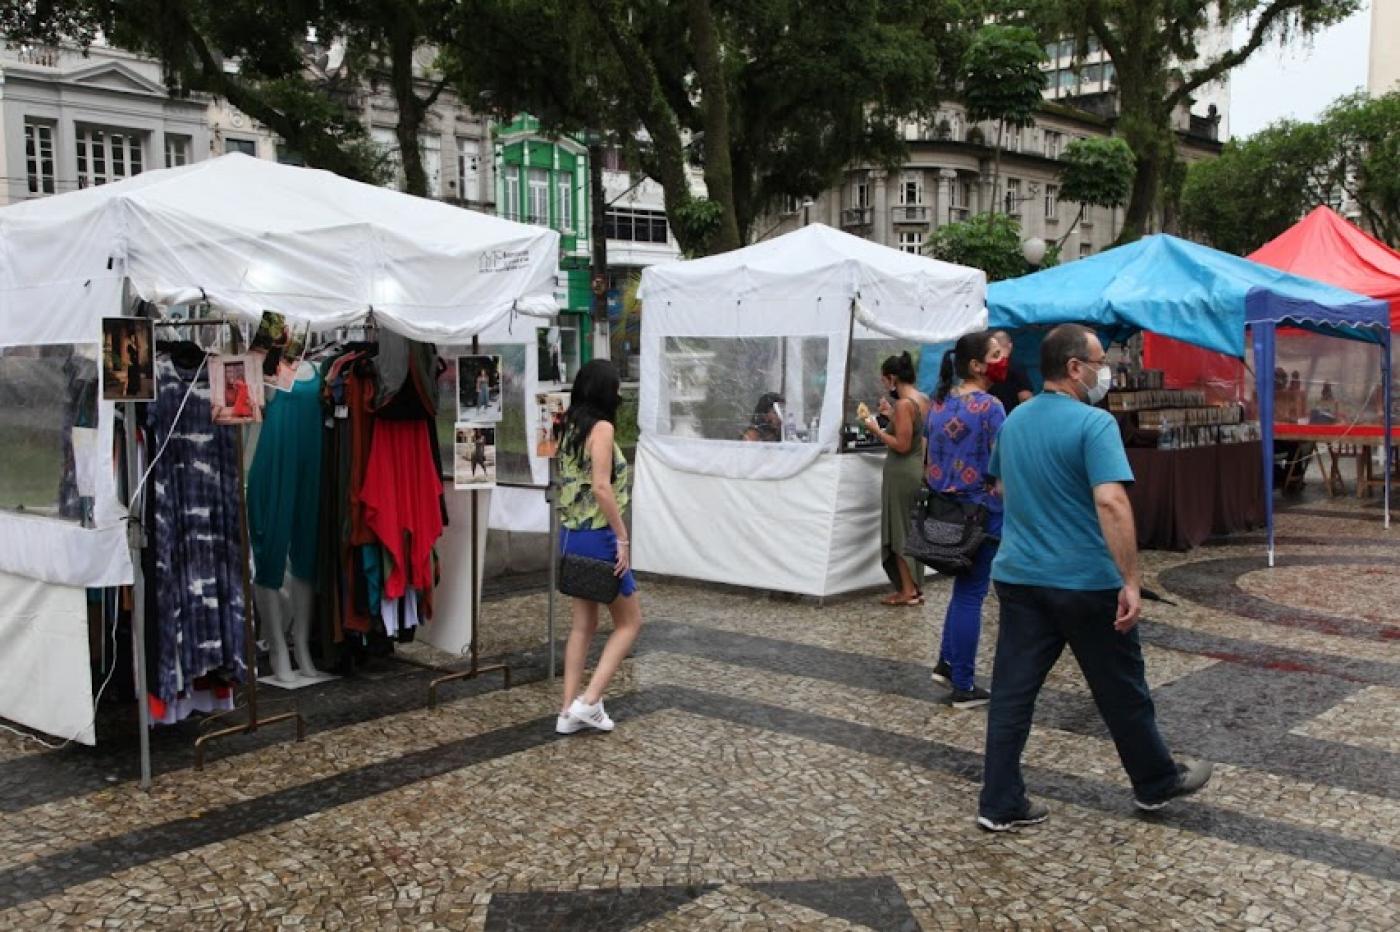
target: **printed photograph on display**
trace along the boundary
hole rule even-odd
[[[115,317],[102,319],[102,361],[101,398],[105,401],[152,401],[155,396],[154,346],[153,321],[143,318]]]
[[[235,425],[261,422],[264,386],[260,374],[261,360],[251,354],[243,355],[212,356],[208,363],[211,391],[212,418],[215,424]]]
[[[501,376],[502,372],[502,357],[498,355],[469,355],[457,357],[458,422],[495,423],[502,419],[503,408]]]
[[[486,489],[496,486],[497,465],[496,428],[488,424],[458,424],[455,428],[454,457],[453,463],[454,489],[461,490]]]
[[[564,420],[570,404],[570,394],[566,392],[542,392],[536,394],[537,422],[535,441],[536,455],[547,459],[557,456],[564,425]]]
[[[539,330],[537,334],[538,368],[540,383],[564,384],[569,378],[562,357],[562,334],[559,327],[555,326]]]
[[[260,360],[264,383],[283,391],[290,391],[296,378],[298,364],[306,350],[310,324],[290,321],[280,314],[265,310],[251,345],[250,354]]]

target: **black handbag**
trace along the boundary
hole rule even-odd
[[[619,596],[621,580],[615,573],[613,562],[566,552],[560,557],[557,582],[558,591],[569,596],[603,604],[611,604]],[[564,530],[567,542],[568,528]]]
[[[963,501],[955,497],[935,492],[924,486],[919,492],[910,515],[910,526],[902,552],[942,574],[957,576],[964,575],[971,569],[977,552],[987,538],[986,530],[987,510],[981,505]]]

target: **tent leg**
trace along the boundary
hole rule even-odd
[[[1392,413],[1393,377],[1392,343],[1394,335],[1387,330],[1384,334],[1383,351],[1383,401],[1384,405],[1383,420],[1383,470],[1384,528],[1389,531],[1391,524],[1392,433],[1393,421]]]
[[[549,581],[547,623],[548,655],[549,670],[548,678],[551,682],[555,679],[557,670],[556,655],[556,601],[559,535],[559,517],[557,501],[557,459],[551,458],[548,462],[549,478],[546,494],[549,510]]]
[[[147,791],[152,786],[149,705],[146,692],[147,674],[147,662],[145,644],[145,583],[142,567],[142,552],[146,542],[140,514],[130,514],[128,533],[133,569],[132,643],[134,660],[134,673],[139,725],[140,787]],[[133,500],[137,485],[140,480],[137,459],[138,448],[136,435],[137,409],[134,401],[125,404],[125,439],[127,463],[127,494],[129,511],[136,504]]]

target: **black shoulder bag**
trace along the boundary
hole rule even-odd
[[[557,587],[562,594],[603,604],[610,604],[616,600],[620,591],[620,578],[615,574],[614,564],[608,561],[567,552],[567,548],[560,559],[558,574]],[[564,528],[566,547],[569,530]]]
[[[986,538],[987,509],[981,505],[964,501],[954,496],[934,491],[927,486],[928,451],[926,446],[924,462],[924,481],[910,514],[910,526],[902,552],[942,574],[960,576],[970,571],[977,553]]]

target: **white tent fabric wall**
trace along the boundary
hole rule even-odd
[[[134,295],[162,306],[208,301],[214,311],[256,321],[264,310],[274,310],[323,330],[362,321],[371,309],[379,325],[411,338],[438,343],[461,343],[516,327],[534,333],[532,318],[553,315],[558,233],[343,179],[329,173],[230,155],[179,168],[147,172],[128,180],[0,208],[0,348],[100,343],[100,318],[122,314],[124,285]],[[73,638],[61,624],[74,612],[71,595],[84,587],[128,584],[133,579],[125,519],[110,467],[115,405],[98,405],[97,442],[85,447],[95,463],[76,463],[77,471],[95,476],[94,527],[13,511],[0,511],[0,603],[16,607],[0,618],[7,639],[0,653],[0,684],[64,683],[91,722],[91,690],[79,688],[91,665],[86,635]],[[52,716],[40,707],[55,700],[47,688],[0,690],[0,715],[69,738],[75,713],[68,703]],[[53,610],[53,625],[33,622]],[[78,740],[93,743],[90,724]]]
[[[878,559],[882,454],[838,455],[851,342],[897,339],[912,343],[944,342],[986,326],[984,272],[893,250],[821,225],[810,225],[788,235],[726,254],[645,269],[639,296],[642,300],[640,425],[633,536],[638,570],[821,596],[872,586],[885,580]],[[816,435],[805,442],[752,443],[740,440],[743,418],[694,430],[694,421],[679,423],[674,412],[688,403],[677,399],[721,394],[741,383],[752,393],[754,381],[746,372],[688,380],[678,368],[714,366],[726,354],[740,361],[764,360],[768,391],[779,390],[804,426],[817,421]],[[762,344],[778,347],[766,357],[752,348]]]

